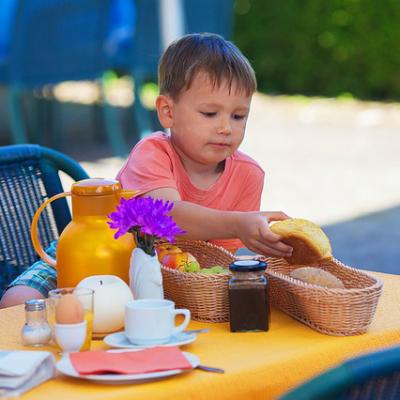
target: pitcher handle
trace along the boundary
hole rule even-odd
[[[34,248],[42,260],[54,267],[56,267],[56,260],[47,254],[44,250],[39,239],[37,227],[39,218],[42,212],[48,204],[58,199],[71,195],[71,192],[64,192],[53,196],[45,201],[37,210],[32,220],[31,227],[31,238]]]

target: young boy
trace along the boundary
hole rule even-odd
[[[245,246],[257,253],[274,256],[285,256],[291,253],[291,248],[281,242],[279,237],[269,230],[268,221],[288,218],[283,212],[259,212],[264,176],[264,172],[255,161],[237,150],[243,139],[252,96],[256,89],[255,74],[248,61],[233,44],[214,34],[192,34],[183,37],[171,44],[160,59],[159,74],[160,95],[156,101],[158,117],[163,127],[170,130],[170,135],[155,133],[137,144],[117,177],[126,189],[139,189],[146,196],[171,200],[175,202],[172,214],[178,225],[187,231],[187,238],[209,240],[219,245],[232,249]]]
[[[259,212],[264,176],[264,172],[254,160],[237,150],[243,139],[252,96],[256,89],[256,81],[254,72],[248,61],[233,44],[214,34],[192,34],[183,37],[171,44],[160,59],[159,68],[160,94],[156,101],[158,117],[162,126],[170,131],[169,135],[159,131],[139,142],[132,151],[117,177],[125,189],[140,190],[142,196],[167,199],[175,202],[172,214],[178,225],[187,232],[187,238],[207,240],[233,251],[244,246],[259,254],[281,257],[290,255],[292,249],[280,241],[280,237],[269,230],[268,222],[288,218],[283,212]],[[55,283],[55,270],[39,261],[12,282],[0,305],[5,306],[21,303],[29,298],[46,296]],[[43,281],[43,274],[47,269],[50,279]],[[39,274],[41,279],[40,286],[35,280]]]

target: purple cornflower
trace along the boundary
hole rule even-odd
[[[119,206],[117,206],[117,211],[112,213],[108,216],[111,221],[107,223],[113,229],[118,229],[113,237],[117,238],[129,232],[134,234],[138,247],[142,248],[148,253],[154,253],[154,241],[160,239],[165,239],[174,243],[175,235],[187,233],[180,229],[173,220],[172,217],[167,215],[172,209],[175,203],[168,201],[164,202],[160,199],[154,199],[150,197],[143,198],[133,198],[126,200],[122,198]]]

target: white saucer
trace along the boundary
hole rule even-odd
[[[196,339],[197,335],[194,333],[190,333],[182,332],[174,336],[172,336],[169,342],[161,344],[137,345],[134,344],[129,341],[124,332],[118,332],[107,335],[103,340],[106,344],[112,347],[118,348],[122,348],[139,349],[148,348],[158,346],[179,346],[191,343]]]
[[[56,363],[56,369],[63,374],[71,377],[95,381],[100,383],[115,384],[122,384],[137,383],[164,378],[186,372],[191,371],[191,369],[184,369],[186,370],[179,369],[157,372],[137,374],[110,374],[88,375],[82,375],[77,372],[73,366],[68,355],[66,355]],[[196,368],[200,362],[197,356],[191,353],[183,352],[184,355],[192,366],[192,368]]]

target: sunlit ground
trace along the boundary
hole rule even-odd
[[[47,94],[48,97],[52,96],[61,102],[78,103],[87,105],[103,101],[103,99],[113,106],[122,107],[130,107],[134,101],[134,81],[128,76],[117,78],[110,72],[109,75],[104,81],[102,86],[99,82],[88,81],[78,82],[65,82],[55,85]],[[154,108],[154,100],[157,93],[157,85],[148,83],[141,92],[141,98],[143,103],[150,109]],[[43,94],[46,98],[46,89]]]

